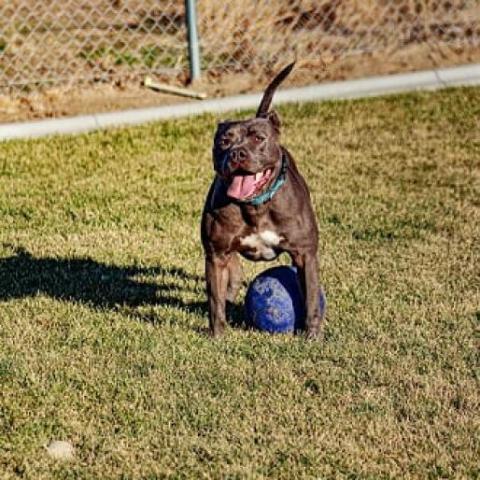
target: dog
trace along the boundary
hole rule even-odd
[[[226,325],[226,304],[234,301],[242,281],[242,272],[239,255],[253,261],[272,261],[285,251],[291,258],[292,264],[296,266],[305,302],[306,311],[305,332],[308,339],[320,338],[323,332],[324,314],[319,308],[318,249],[318,228],[307,184],[300,173],[292,156],[280,143],[280,119],[276,112],[270,108],[274,93],[294,67],[294,62],[282,70],[267,87],[254,118],[240,121],[223,121],[218,124],[213,143],[213,163],[215,175],[207,196],[201,220],[201,237],[204,251],[210,334],[215,338],[223,336]]]

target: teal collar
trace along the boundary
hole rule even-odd
[[[282,163],[280,171],[276,179],[273,183],[268,190],[253,198],[240,202],[243,203],[258,206],[268,201],[273,198],[273,197],[286,181],[286,175],[287,171],[288,163],[285,153],[282,152]]]

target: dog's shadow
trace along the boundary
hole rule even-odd
[[[152,309],[146,311],[138,307],[162,305],[168,306],[191,313],[207,317],[208,309],[206,301],[184,301],[186,291],[203,289],[203,277],[189,273],[181,268],[165,268],[160,266],[148,268],[137,266],[118,266],[105,264],[89,258],[71,258],[37,257],[22,249],[17,249],[14,255],[0,260],[0,302],[12,299],[43,295],[60,300],[83,304],[95,309],[107,309],[118,310],[127,308],[130,314],[145,321],[160,323],[162,318]],[[240,307],[230,306],[231,323],[235,326],[240,326],[243,312]]]

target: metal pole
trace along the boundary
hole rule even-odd
[[[188,40],[189,61],[190,73],[190,79],[192,82],[200,78],[200,57],[198,36],[197,27],[196,0],[185,0],[186,17]]]

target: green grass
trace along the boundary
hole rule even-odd
[[[330,302],[325,342],[306,342],[300,337],[268,335],[231,327],[223,341],[213,342],[208,337],[199,224],[202,204],[212,177],[210,151],[216,118],[210,116],[78,136],[2,143],[0,152],[0,477],[33,479],[330,478],[367,479],[408,478],[480,478],[480,416],[478,328],[480,317],[479,263],[480,213],[479,89],[472,88],[359,101],[281,107],[284,144],[295,154],[311,188],[321,232],[321,276]],[[52,439],[71,440],[77,452],[74,462],[64,463],[48,459],[43,446]],[[245,262],[247,280],[266,266]]]

